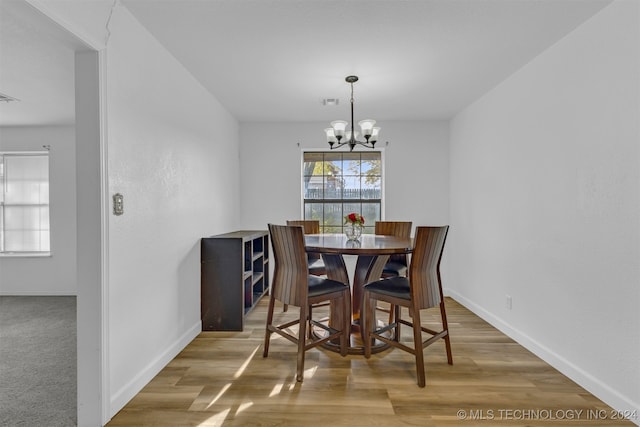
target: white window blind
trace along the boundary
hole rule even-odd
[[[47,153],[0,153],[0,253],[41,253],[50,251],[49,198],[49,157]]]

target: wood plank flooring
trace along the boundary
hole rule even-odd
[[[307,351],[304,383],[295,382],[296,348],[291,342],[273,337],[268,358],[262,357],[267,301],[266,296],[247,317],[244,332],[203,332],[191,343],[112,419],[108,426],[150,426],[157,427],[196,426],[446,426],[632,426],[631,421],[615,419],[615,411],[506,336],[450,298],[446,300],[451,335],[454,364],[448,366],[443,342],[434,344],[425,350],[427,385],[422,389],[416,386],[415,362],[410,354],[394,349],[373,355],[368,361],[359,355],[342,356],[322,349]],[[437,309],[423,311],[423,323],[436,325],[439,318]],[[284,313],[278,305],[275,313],[280,320],[296,316],[296,307]],[[401,339],[411,340],[411,331],[404,327]]]

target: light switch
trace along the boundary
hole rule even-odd
[[[124,211],[123,202],[123,195],[119,193],[117,193],[113,195],[113,214],[117,216],[122,215]]]

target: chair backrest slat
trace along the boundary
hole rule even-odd
[[[320,227],[319,220],[287,220],[287,225],[303,226],[304,234],[320,234]]]
[[[412,299],[415,305],[418,309],[425,309],[439,305],[442,299],[440,270],[439,268],[449,226],[442,226],[440,227],[417,227],[414,242],[414,249],[411,258],[411,263],[409,269],[409,278],[411,285]]]
[[[304,243],[304,235],[302,226],[285,226],[269,224],[269,228],[275,261],[274,274],[270,292],[277,299],[283,303],[299,307],[306,303],[308,291],[308,263]]]
[[[319,220],[287,220],[287,225],[292,226],[302,226],[303,228],[304,234],[320,234],[320,225]],[[309,253],[307,257],[309,262],[310,263],[321,258],[320,254],[313,253]]]
[[[380,235],[388,235],[400,237],[405,238],[409,238],[411,234],[412,222],[408,221],[376,221],[375,226],[375,234]]]

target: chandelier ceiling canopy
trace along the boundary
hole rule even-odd
[[[326,137],[331,149],[335,149],[345,145],[349,146],[350,151],[353,151],[356,145],[361,145],[368,148],[374,148],[378,138],[380,128],[375,126],[376,121],[369,119],[362,120],[358,122],[360,128],[360,132],[354,131],[354,107],[353,84],[358,81],[358,77],[353,75],[345,77],[345,81],[351,85],[351,96],[350,100],[351,108],[351,123],[350,130],[347,130],[348,122],[343,120],[337,120],[330,123],[331,127],[325,129]],[[358,139],[362,133],[364,141]]]

